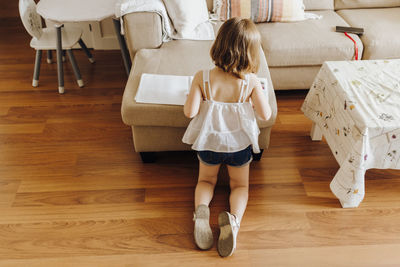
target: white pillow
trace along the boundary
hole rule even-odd
[[[207,4],[206,0],[163,0],[170,18],[177,32],[177,36],[189,36],[193,35],[193,31],[201,24],[205,22],[209,19],[208,12]]]

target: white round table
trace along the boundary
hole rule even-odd
[[[115,12],[115,5],[118,0],[40,0],[37,6],[37,12],[43,17],[54,22],[64,23],[67,22],[75,22],[96,21],[100,21],[106,18],[114,16]]]
[[[37,11],[43,18],[55,23],[57,35],[57,59],[59,88],[64,88],[63,68],[62,61],[62,49],[61,30],[63,23],[72,22],[81,22],[100,21],[109,17],[113,17],[114,26],[119,43],[127,75],[129,75],[131,64],[128,50],[124,39],[121,33],[119,20],[115,18],[115,6],[118,0],[40,0],[37,6]]]

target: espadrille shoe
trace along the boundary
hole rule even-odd
[[[196,244],[200,249],[205,250],[206,250],[212,247],[213,245],[214,239],[213,241],[213,236],[209,222],[210,212],[209,207],[203,204],[200,204],[196,209],[194,213],[194,219],[193,217],[194,225],[194,239]]]
[[[220,233],[217,247],[219,255],[223,257],[231,256],[236,248],[236,240],[237,236],[240,226],[238,221],[236,217],[228,212],[221,212],[218,217],[218,221],[220,229]]]

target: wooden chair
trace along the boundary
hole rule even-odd
[[[40,67],[42,54],[43,49],[47,51],[47,62],[52,64],[52,50],[57,50],[57,33],[55,28],[42,28],[42,21],[40,16],[36,11],[36,3],[32,0],[19,0],[19,13],[24,26],[27,31],[32,37],[30,44],[30,46],[36,50],[36,55],[32,85],[33,87],[37,87],[39,82]],[[85,52],[91,63],[95,62],[90,52],[81,38],[83,30],[76,27],[67,27],[62,32],[62,50],[68,54],[79,88],[84,86],[79,69],[72,51],[72,47],[78,43]],[[59,67],[58,69],[58,75],[59,79],[63,79],[63,74]],[[59,93],[64,93],[64,86],[59,86]],[[62,62],[57,62],[57,64],[62,64]],[[62,80],[62,85],[65,83]],[[64,62],[65,57],[63,57]]]

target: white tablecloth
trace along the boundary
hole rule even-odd
[[[343,207],[357,207],[361,202],[365,194],[364,177],[366,170],[371,168],[388,169],[400,169],[400,60],[373,60],[369,61],[341,61],[324,63],[311,88],[302,106],[302,110],[306,116],[319,126],[340,166],[330,185],[332,191],[340,201]]]

